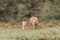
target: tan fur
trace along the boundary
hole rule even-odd
[[[26,26],[32,26],[33,28],[34,29],[36,25],[39,25],[38,20],[38,18],[34,16],[33,16],[27,21],[22,21],[22,25],[24,30]]]
[[[22,24],[24,30],[26,26],[31,26],[30,22],[28,21],[23,21]]]
[[[32,16],[29,21],[32,25],[34,30],[36,24],[37,26],[38,24],[38,18],[34,16]]]

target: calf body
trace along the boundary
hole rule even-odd
[[[24,30],[26,26],[31,26],[31,25],[29,21],[24,21],[22,22],[23,28]]]

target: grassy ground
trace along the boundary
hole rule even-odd
[[[23,30],[19,28],[0,28],[0,40],[60,40],[60,27],[43,27],[45,28],[35,29],[30,29],[32,30],[29,29]]]

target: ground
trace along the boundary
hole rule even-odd
[[[19,28],[0,28],[0,40],[60,40],[60,27],[43,27],[45,28],[33,29],[27,29],[23,30]]]

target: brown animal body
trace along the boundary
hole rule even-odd
[[[34,30],[35,26],[39,25],[38,20],[38,18],[34,16],[32,16],[28,21],[24,21],[22,22],[23,28],[24,30],[26,26],[34,27],[33,28]]]
[[[35,25],[38,25],[38,18],[34,16],[32,16],[29,21],[32,25],[33,29],[35,28]]]
[[[22,22],[23,28],[24,30],[26,26],[31,26],[31,25],[29,21],[24,21]]]

